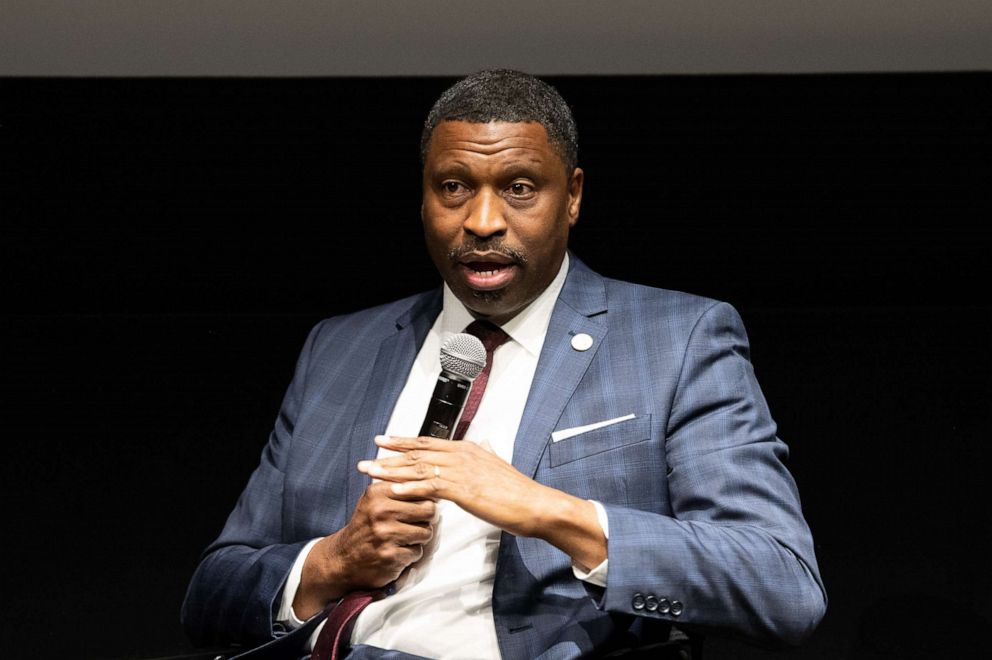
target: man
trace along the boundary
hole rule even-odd
[[[361,611],[346,642],[351,657],[538,658],[592,657],[637,648],[658,658],[688,632],[720,629],[759,639],[797,643],[815,628],[825,609],[825,596],[793,481],[782,463],[786,456],[747,358],[747,340],[736,311],[721,302],[601,278],[566,251],[569,232],[578,219],[583,187],[574,121],[555,89],[518,71],[485,71],[462,80],[443,94],[428,116],[422,140],[423,196],[421,211],[428,250],[445,283],[443,289],[323,322],[310,333],[263,458],[218,539],[207,550],[184,603],[184,623],[195,642],[261,641],[295,628],[293,645],[320,645],[322,613],[346,594],[383,589],[389,594]],[[495,337],[488,382],[462,442],[416,438],[439,368],[441,340],[469,326]]]

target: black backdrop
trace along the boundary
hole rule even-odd
[[[437,284],[420,236],[418,142],[421,119],[449,79],[6,79],[0,79],[0,143],[3,293],[4,545],[2,615],[4,657],[52,656],[66,650],[83,657],[152,657],[186,650],[177,610],[200,551],[216,535],[258,458],[306,332],[319,318],[396,298]],[[727,299],[741,310],[751,337],[756,368],[791,455],[831,601],[826,620],[804,649],[774,655],[782,658],[981,657],[966,649],[992,621],[988,556],[992,550],[987,489],[992,310],[987,287],[992,75],[977,74],[552,78],[577,113],[588,188],[572,249],[592,267],[607,275]],[[715,640],[708,657],[764,657],[763,652],[730,640]]]

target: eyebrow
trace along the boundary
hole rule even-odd
[[[449,174],[466,174],[471,172],[471,168],[465,163],[456,158],[449,160],[443,160],[434,168],[435,172],[442,175]]]
[[[510,162],[500,169],[506,176],[516,172],[526,173],[529,176],[536,174],[544,164],[540,159],[535,158],[531,158],[521,162]]]

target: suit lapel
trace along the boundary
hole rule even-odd
[[[384,433],[393,410],[418,353],[441,308],[442,301],[441,290],[439,289],[424,296],[396,320],[396,332],[386,337],[381,343],[371,370],[364,397],[350,435],[349,450],[349,466],[354,467],[358,461],[374,457],[377,450],[373,440],[375,435]],[[348,473],[348,512],[353,511],[360,497],[371,482],[370,478],[352,468]]]
[[[590,270],[571,254],[571,266],[567,279],[554,309],[514,446],[513,465],[523,474],[533,477],[553,431],[579,382],[591,363],[607,334],[605,282],[602,277]],[[571,341],[577,334],[586,334],[592,338],[592,346],[587,350],[576,350]]]

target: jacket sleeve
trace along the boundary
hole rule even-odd
[[[689,337],[665,432],[671,516],[606,504],[609,523],[609,573],[601,606],[608,611],[727,630],[760,640],[798,643],[814,629],[826,610],[826,595],[818,573],[810,531],[803,517],[796,485],[783,463],[789,450],[779,439],[749,360],[749,348],[742,322],[732,306],[718,302],[702,312]]]
[[[194,644],[251,643],[273,638],[274,615],[277,610],[283,585],[298,554],[310,539],[287,544],[283,538],[282,500],[286,462],[293,433],[305,394],[309,360],[321,326],[317,325],[310,334],[301,353],[292,382],[286,394],[269,440],[262,453],[259,466],[255,469],[220,535],[206,550],[188,588],[181,615],[183,625]]]

